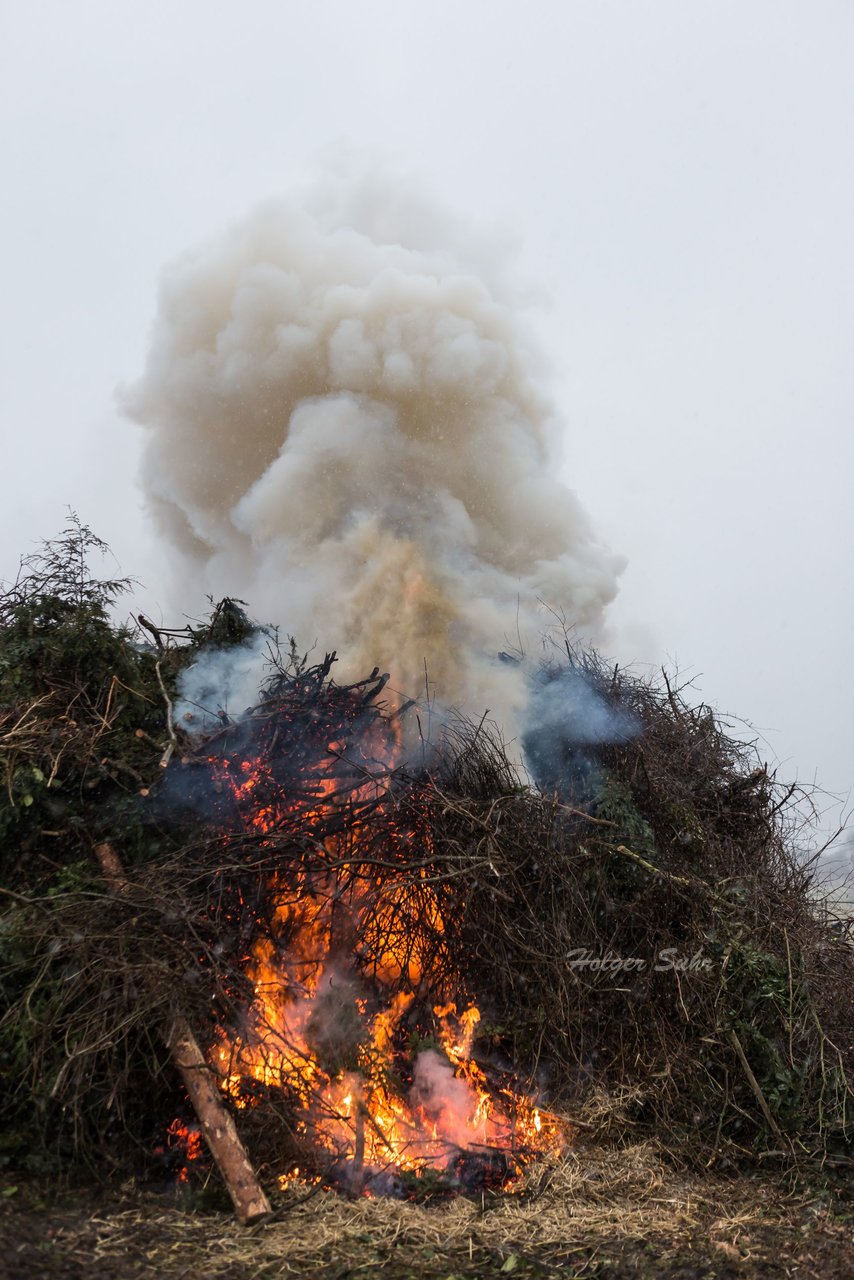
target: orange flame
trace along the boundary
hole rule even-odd
[[[429,875],[430,831],[395,830],[393,839],[417,843],[422,855],[404,879],[375,876],[359,860],[359,824],[344,824],[342,834],[323,837],[328,869],[310,872],[302,865],[287,875],[271,875],[267,887],[268,929],[253,943],[245,972],[254,992],[240,1032],[221,1030],[211,1055],[224,1091],[239,1108],[252,1105],[262,1088],[282,1091],[296,1111],[298,1136],[337,1169],[348,1168],[352,1187],[368,1193],[365,1182],[380,1171],[421,1175],[429,1169],[445,1174],[463,1154],[503,1157],[506,1185],[520,1172],[523,1155],[558,1150],[568,1135],[558,1120],[509,1087],[493,1084],[471,1054],[481,1014],[471,1002],[459,1012],[453,999],[433,1004],[433,1042],[407,1045],[407,1016],[431,989],[430,974],[441,951],[445,926],[440,899]],[[325,760],[304,769],[297,799],[274,786],[269,761],[210,757],[216,779],[234,798],[250,831],[267,836],[295,806],[321,829],[335,808],[337,783],[332,767],[343,752],[343,743],[332,741]],[[392,752],[400,748],[395,735],[392,742],[370,744],[379,768],[350,794],[350,804],[382,798]],[[280,1180],[282,1186],[311,1174],[294,1169]]]
[[[167,1140],[170,1150],[180,1153],[182,1161],[176,1177],[177,1183],[188,1183],[191,1165],[202,1157],[203,1153],[202,1137],[198,1128],[187,1125],[177,1117],[167,1128]]]

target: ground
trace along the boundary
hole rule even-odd
[[[164,1195],[129,1184],[108,1191],[66,1190],[59,1195],[31,1182],[0,1181],[0,1277],[18,1280],[181,1280],[271,1280],[275,1277],[328,1277],[339,1280],[380,1274],[394,1280],[463,1280],[469,1277],[584,1277],[588,1280],[734,1280],[763,1277],[838,1280],[854,1276],[854,1214],[845,1199],[792,1185],[788,1177],[768,1173],[758,1177],[687,1174],[647,1143],[617,1152],[598,1148],[574,1151],[558,1165],[532,1173],[522,1194],[420,1205],[387,1200],[349,1201],[330,1191],[291,1190],[277,1198],[275,1220],[250,1229],[240,1228],[224,1209],[211,1209],[205,1194]]]

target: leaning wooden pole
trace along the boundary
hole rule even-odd
[[[241,1223],[248,1225],[263,1219],[271,1212],[271,1207],[238,1134],[232,1117],[227,1109],[193,1032],[185,1019],[177,1018],[165,1038],[167,1047],[183,1081],[200,1123],[206,1141],[229,1192]]]
[[[244,1226],[257,1222],[271,1213],[271,1207],[238,1134],[232,1117],[224,1103],[195,1035],[186,1019],[178,1016],[162,1032],[167,1049],[181,1077],[197,1116],[203,1134],[233,1202],[238,1219]],[[125,895],[131,887],[119,858],[112,844],[105,842],[94,847],[94,852],[110,891],[119,897]]]

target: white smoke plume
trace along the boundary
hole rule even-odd
[[[519,635],[536,640],[542,599],[562,609],[581,636],[595,636],[615,589],[621,562],[601,548],[575,495],[555,478],[554,413],[532,375],[540,362],[504,293],[496,264],[477,263],[476,239],[404,184],[375,176],[321,181],[300,200],[266,203],[214,240],[179,257],[164,273],[146,371],[123,395],[126,410],[149,431],[142,476],[149,506],[182,567],[179,586],[247,598],[255,614],[282,626],[305,644],[338,649],[348,674],[380,665],[405,692],[423,692],[425,667],[438,700],[477,712],[487,707],[510,723],[522,699],[522,675],[495,656]]]
[[[239,718],[257,703],[259,689],[270,672],[269,660],[272,637],[266,629],[260,629],[243,644],[218,649],[210,648],[201,650],[195,662],[184,668],[178,678],[178,699],[173,710],[183,730],[190,733],[205,733],[221,723],[220,714],[224,712],[229,719]]]

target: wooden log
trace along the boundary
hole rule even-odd
[[[245,1225],[256,1223],[271,1213],[271,1207],[238,1134],[233,1119],[226,1106],[195,1036],[187,1020],[179,1016],[162,1033],[168,1052],[182,1079],[198,1119],[202,1132],[234,1205],[238,1220]],[[125,896],[131,887],[117,853],[108,841],[95,846],[94,852],[110,891],[117,896]]]
[[[178,1017],[165,1037],[168,1050],[180,1074],[200,1123],[203,1134],[232,1199],[238,1219],[247,1226],[270,1215],[271,1208],[238,1134],[232,1117],[226,1107],[196,1038],[186,1020]]]

